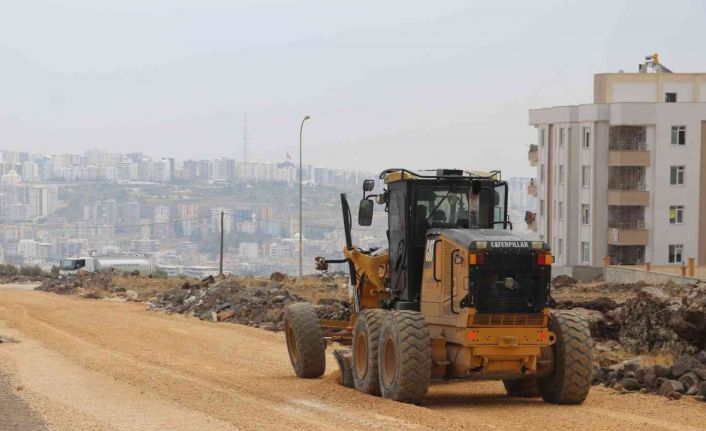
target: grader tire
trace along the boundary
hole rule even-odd
[[[388,311],[381,309],[369,309],[363,311],[359,314],[354,328],[352,350],[353,351],[352,362],[354,387],[361,392],[372,395],[380,395],[380,390],[378,378],[378,350],[380,331],[386,315]]]
[[[553,311],[550,318],[549,329],[556,334],[557,339],[553,347],[554,365],[552,372],[548,376],[537,379],[538,387],[540,393],[545,402],[557,404],[580,404],[585,400],[590,389],[593,371],[592,356],[592,340],[587,322],[579,315],[569,310]]]
[[[526,379],[504,380],[503,381],[506,391],[509,396],[525,398],[541,397],[539,391],[536,378],[524,378]]]
[[[380,337],[379,376],[381,392],[383,397],[392,400],[411,403],[418,402],[427,392],[431,375],[431,343],[429,331],[423,316],[417,311],[392,311],[384,322]]]
[[[293,304],[286,307],[284,315],[286,342],[291,364],[297,376],[301,378],[317,378],[324,374],[326,365],[325,350],[326,346],[319,320],[311,304],[302,302]]]

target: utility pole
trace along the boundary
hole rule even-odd
[[[303,219],[302,215],[303,177],[302,150],[302,141],[303,125],[306,120],[310,119],[310,115],[306,115],[303,119],[300,126],[299,155],[299,277],[302,277],[303,273]]]
[[[225,211],[221,210],[220,217],[220,258],[219,271],[219,275],[223,275],[223,262],[224,240],[224,212]]]

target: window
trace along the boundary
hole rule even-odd
[[[582,187],[590,187],[591,181],[591,172],[590,165],[583,165],[582,168],[582,178],[581,183]]]
[[[563,256],[563,239],[558,239],[557,244],[558,254],[559,256]]]
[[[670,171],[670,185],[684,185],[684,176],[685,166],[671,166]]]
[[[665,102],[670,103],[678,102],[677,101],[677,93],[672,92],[669,92],[665,93]]]
[[[558,204],[558,214],[559,220],[564,220],[564,207],[563,202],[560,201]]]
[[[684,146],[686,143],[686,126],[671,126],[671,145],[677,145]]]
[[[585,241],[581,241],[581,262],[584,263],[589,263],[590,261],[590,246],[589,242]]]
[[[546,129],[542,128],[540,130],[540,144],[543,148],[545,144],[545,139],[546,135],[545,130]]]
[[[683,244],[673,244],[668,246],[669,250],[668,263],[682,263],[683,248]]]
[[[589,204],[582,204],[581,207],[581,223],[584,225],[589,225],[590,223],[590,208]]]
[[[540,182],[543,183],[544,183],[545,179],[545,166],[546,165],[542,164],[540,166]]]
[[[555,199],[553,202],[553,218],[556,219],[557,217],[557,202]]]
[[[540,216],[542,216],[543,217],[545,213],[545,202],[544,200],[540,200],[540,204],[539,208]]]
[[[559,165],[558,168],[558,170],[559,184],[563,185],[564,183],[564,165]]]
[[[559,147],[563,147],[564,145],[564,133],[565,129],[564,128],[560,128],[559,131]]]
[[[590,148],[591,131],[590,127],[583,127],[583,131],[582,136],[583,136],[582,145],[584,149],[586,149]]]
[[[669,209],[669,223],[672,224],[682,224],[683,222],[683,218],[684,206],[678,205],[680,206],[670,206]]]

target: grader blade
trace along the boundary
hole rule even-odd
[[[352,364],[351,366],[352,358],[352,353],[350,349],[338,349],[334,351],[334,356],[339,366],[341,378],[341,384],[346,387],[353,388],[354,382],[353,383]]]

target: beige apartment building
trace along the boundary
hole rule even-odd
[[[594,75],[594,101],[589,104],[529,110],[529,123],[537,129],[538,144],[531,147],[529,154],[530,163],[537,168],[537,179],[528,189],[537,197],[537,234],[553,248],[557,266],[603,266],[604,256],[609,256],[612,264],[679,264],[693,256],[700,265],[706,264],[706,73],[672,73],[658,66],[652,73],[642,68],[640,73],[607,73]]]

